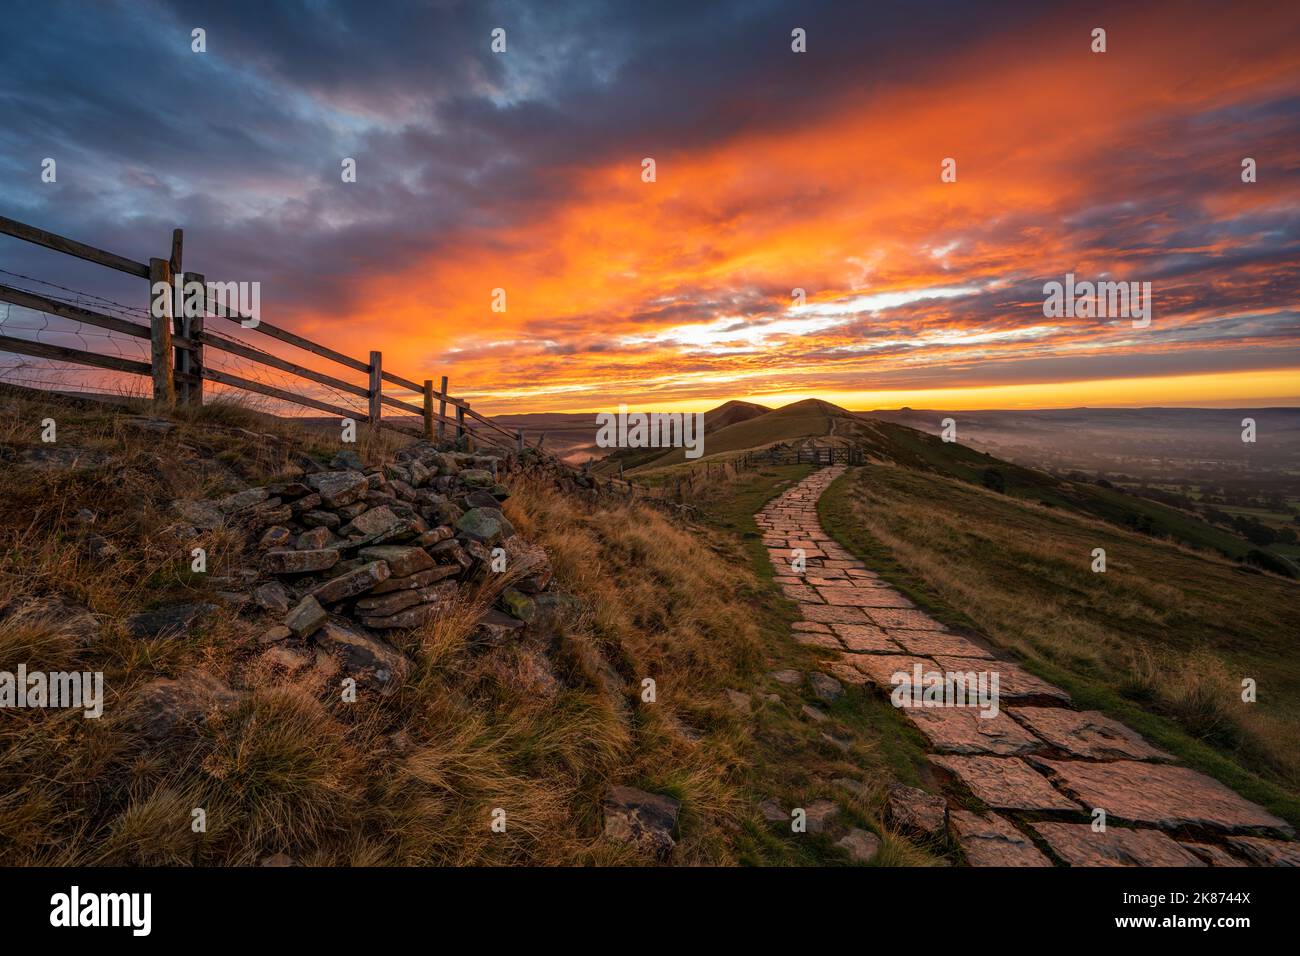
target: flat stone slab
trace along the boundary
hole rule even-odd
[[[1004,661],[994,661],[974,660],[967,658],[938,655],[933,657],[943,671],[962,672],[985,670],[998,673],[999,697],[1003,701],[1030,700],[1042,698],[1070,702],[1070,697],[1065,691],[1031,674],[1017,665]]]
[[[1136,830],[1108,826],[1104,832],[1093,831],[1091,824],[1034,823],[1030,826],[1046,840],[1054,853],[1071,866],[1090,867],[1205,867],[1206,863],[1165,834],[1154,830]]]
[[[818,604],[800,604],[799,609],[801,618],[805,620],[827,623],[852,623],[863,624],[870,623],[863,610],[855,607],[840,607]]]
[[[1167,829],[1183,826],[1201,826],[1231,831],[1264,827],[1291,835],[1291,829],[1287,823],[1208,776],[1184,767],[1128,761],[1100,763],[1085,761],[1060,761],[1035,758],[1035,762],[1049,770],[1062,790],[1084,803],[1087,808],[1102,808],[1113,818],[1157,825]]]
[[[1199,858],[1207,865],[1213,867],[1245,867],[1249,865],[1233,856],[1221,848],[1211,844],[1179,841],[1179,845]]]
[[[903,650],[899,645],[888,639],[884,631],[871,624],[837,624],[831,625],[831,628],[849,651],[860,653],[899,653]]]
[[[1080,807],[1057,791],[1046,778],[1017,757],[965,756],[930,756],[931,763],[950,771],[981,801],[993,808],[1044,811],[1058,810],[1079,811]]]
[[[802,603],[822,603],[822,598],[814,588],[804,585],[782,585],[782,593],[791,600]]]
[[[928,656],[942,655],[966,658],[991,659],[993,655],[963,637],[943,631],[903,629],[890,629],[885,632],[889,638],[900,644],[909,652]]]
[[[949,824],[972,867],[1051,867],[1051,862],[1033,844],[1031,840],[997,814],[983,815],[963,810],[949,810]]]
[[[1173,761],[1172,756],[1151,746],[1140,736],[1128,728],[1096,711],[1077,711],[1053,707],[1016,707],[1008,711],[1011,716],[1053,746],[1075,756],[1098,760],[1120,759]]]
[[[1259,865],[1271,866],[1300,867],[1300,843],[1274,840],[1252,837],[1241,836],[1229,838],[1227,842],[1234,849],[1251,861]]]
[[[869,655],[854,655],[846,660],[862,672],[876,684],[886,690],[892,690],[895,686],[891,677],[898,672],[907,673],[909,685],[914,665],[920,664],[924,670],[936,670],[936,665],[931,659],[911,655],[897,654],[873,654]]]
[[[949,707],[922,708],[910,707],[902,710],[937,750],[949,753],[971,755],[1020,755],[1042,749],[1042,742],[1026,731],[1002,712],[991,718],[980,717],[977,709]]]
[[[831,626],[818,622],[799,621],[792,624],[792,630],[796,632],[805,632],[829,634],[832,633]]]
[[[872,622],[883,628],[890,629],[929,630],[941,631],[945,630],[944,626],[933,619],[922,611],[912,609],[875,607],[865,612]]]
[[[878,607],[896,607],[893,601],[898,595],[888,589],[825,586],[815,589],[827,604],[839,606]]]
[[[806,632],[794,632],[793,637],[796,642],[802,645],[837,651],[842,651],[842,647],[838,639],[833,635],[828,633]]]

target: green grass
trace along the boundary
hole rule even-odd
[[[892,780],[923,786],[926,764],[924,738],[884,700],[864,687],[846,687],[844,695],[833,705],[820,704],[804,689],[787,688],[758,676],[756,686],[736,688],[752,695],[755,708],[754,727],[753,802],[775,796],[786,809],[820,798],[836,799],[842,809],[842,821],[880,834],[883,846],[875,865],[934,865],[945,854],[945,846],[917,848],[879,825],[884,788]],[[812,465],[773,466],[749,473],[719,490],[699,507],[701,522],[739,544],[762,588],[752,597],[751,616],[757,622],[770,658],[765,669],[793,668],[806,671],[822,669],[823,653],[794,643],[789,625],[797,619],[797,606],[782,595],[773,582],[773,570],[754,516],[767,502],[814,470]],[[741,863],[773,865],[823,865],[844,863],[844,856],[827,838],[809,835],[797,839],[775,827],[750,823],[738,841]],[[863,782],[873,792],[864,800],[828,782],[840,776]],[[855,741],[847,754],[821,739],[821,731],[831,728]],[[823,709],[832,719],[824,724],[811,723],[800,711],[805,702]],[[777,694],[780,702],[763,702],[762,694]]]
[[[1028,669],[1070,691],[1078,707],[1098,709],[1126,723],[1160,746],[1294,823],[1300,823],[1300,656],[1300,587],[1285,579],[1252,573],[1230,563],[1106,524],[1062,507],[1048,508],[925,472],[885,465],[852,470],[830,487],[818,505],[824,529],[889,581],[947,625],[979,631],[1023,661]],[[1239,695],[1241,677],[1254,677],[1260,689],[1259,703],[1243,704]],[[1090,571],[1092,548],[1105,548],[1109,565],[1104,576]]]

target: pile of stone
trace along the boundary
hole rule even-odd
[[[394,688],[405,672],[405,660],[380,635],[426,623],[456,599],[461,588],[499,574],[505,582],[495,606],[478,622],[477,638],[500,642],[537,617],[553,575],[546,552],[519,537],[500,508],[510,492],[500,479],[507,460],[496,456],[445,451],[423,442],[399,452],[396,460],[381,467],[364,467],[351,451],[336,456],[329,470],[303,475],[301,479],[246,489],[216,501],[177,502],[177,511],[197,530],[236,526],[257,542],[247,568],[218,584],[235,590],[221,593],[231,604],[254,605],[271,624],[259,638],[265,644],[308,642],[341,655],[348,670],[369,677],[386,690]]]

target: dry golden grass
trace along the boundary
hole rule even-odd
[[[1110,691],[1137,705],[1127,716],[1131,723],[1148,710],[1173,720],[1192,737],[1231,757],[1244,770],[1276,780],[1293,793],[1300,788],[1300,709],[1296,705],[1300,666],[1295,644],[1300,628],[1296,583],[1270,576],[1246,574],[1237,565],[1058,509],[1017,500],[956,481],[891,466],[873,466],[852,477],[822,506],[832,525],[851,539],[855,525],[871,537],[857,541],[860,549],[879,547],[895,560],[903,573],[998,643],[1075,678],[1084,693],[1095,692],[1100,702]],[[1261,687],[1259,704],[1246,704],[1241,700],[1242,677],[1254,677]],[[1093,547],[1107,551],[1106,574],[1091,571]]]
[[[11,403],[0,417],[11,453],[38,446],[38,421],[48,413],[58,419],[60,445],[104,452],[103,465],[79,470],[6,466],[0,484],[0,606],[13,608],[51,597],[88,608],[102,624],[98,638],[88,644],[50,618],[29,612],[0,619],[0,668],[103,671],[106,717],[94,721],[66,711],[7,711],[0,727],[0,861],[11,864],[254,864],[270,853],[286,852],[307,864],[643,863],[635,852],[602,839],[600,805],[609,783],[626,783],[673,794],[684,801],[676,863],[734,863],[734,831],[749,815],[745,728],[716,699],[722,686],[747,680],[764,663],[757,631],[737,593],[755,584],[743,563],[724,559],[697,536],[639,505],[586,505],[538,487],[522,486],[507,506],[520,531],[548,547],[557,569],[556,588],[577,599],[549,633],[504,648],[473,648],[467,640],[475,618],[505,582],[469,595],[431,624],[394,638],[414,664],[399,693],[344,704],[332,670],[316,666],[293,678],[267,665],[254,628],[222,609],[194,636],[148,642],[128,637],[122,622],[130,613],[161,603],[211,598],[207,581],[188,572],[188,547],[207,546],[210,576],[234,567],[244,540],[228,531],[179,546],[167,538],[171,499],[214,493],[224,461],[246,481],[274,478],[303,450],[332,453],[328,440],[227,407],[177,416],[170,435],[124,425],[121,415],[78,403]],[[135,691],[152,679],[182,675],[200,667],[248,695],[241,705],[188,734],[150,743],[129,721]],[[114,557],[90,558],[76,516],[81,507],[97,513],[92,529],[117,547]],[[361,452],[368,461],[391,450],[383,436]],[[657,681],[657,703],[641,702],[641,680]],[[489,828],[496,807],[508,814],[505,834]],[[247,434],[244,430],[284,435],[283,448]],[[192,812],[206,812],[206,833],[192,831]]]

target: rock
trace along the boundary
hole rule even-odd
[[[329,529],[338,528],[341,523],[341,519],[331,512],[319,510],[310,510],[301,514],[302,523],[309,527],[323,527]]]
[[[262,610],[281,615],[287,612],[289,608],[289,596],[284,587],[278,582],[273,581],[259,586],[252,593],[253,600]]]
[[[356,605],[357,613],[367,616],[362,620],[391,616],[409,607],[424,603],[427,599],[421,589],[408,589],[360,599]]]
[[[459,565],[436,565],[428,569],[403,577],[391,577],[372,588],[370,593],[375,596],[392,592],[423,588],[460,573]]]
[[[277,644],[271,647],[262,654],[260,660],[263,664],[281,668],[292,674],[302,670],[310,665],[312,659],[310,654],[302,650]]]
[[[511,588],[504,591],[500,599],[506,611],[513,617],[525,622],[531,622],[536,615],[536,609],[531,598],[524,594]]]
[[[348,522],[358,517],[370,508],[369,503],[363,500],[337,508],[337,513],[344,522]]]
[[[126,625],[128,633],[131,637],[148,639],[177,636],[190,630],[199,619],[217,609],[216,605],[208,603],[193,603],[173,606],[136,614],[127,618]]]
[[[665,859],[676,844],[672,835],[675,828],[680,807],[680,801],[666,795],[654,794],[626,786],[612,786],[608,792],[604,806],[605,835],[609,838],[633,846],[642,852],[657,859]]]
[[[216,530],[223,526],[225,518],[224,514],[216,504],[204,501],[177,501],[173,503],[174,510],[190,525],[201,530]]]
[[[791,669],[786,669],[769,672],[768,676],[784,686],[797,686],[803,683],[803,675],[800,671]]]
[[[500,505],[499,501],[487,491],[473,491],[465,496],[464,501],[466,507],[470,509],[483,507],[486,508],[499,509]]]
[[[491,508],[475,508],[468,511],[458,519],[455,525],[457,531],[470,539],[489,546],[495,545],[504,537],[508,537],[514,534],[514,529],[499,510]]]
[[[463,484],[469,487],[489,489],[495,485],[495,480],[490,471],[475,468],[461,470],[458,476]]]
[[[815,722],[824,722],[830,719],[828,714],[806,703],[801,705],[801,712],[807,717]]]
[[[269,494],[265,487],[254,487],[228,496],[219,500],[215,504],[216,508],[224,515],[231,515],[251,508],[268,500]]]
[[[877,855],[881,847],[880,839],[874,834],[858,828],[852,828],[848,834],[836,842],[836,846],[846,851],[851,861],[861,864],[870,863]]]
[[[269,496],[279,498],[283,501],[296,501],[313,496],[311,490],[306,484],[296,481],[274,483],[266,487]],[[314,507],[319,504],[319,498],[315,503],[308,507]]]
[[[396,514],[387,506],[380,506],[359,514],[340,530],[344,536],[358,534],[368,537],[373,537],[392,530],[402,523]]]
[[[339,561],[341,554],[335,549],[300,550],[284,549],[277,549],[266,552],[262,557],[262,572],[270,574],[299,574],[316,572],[330,569]]]
[[[500,645],[508,640],[525,627],[524,622],[503,613],[495,609],[490,609],[481,616],[476,624],[472,639],[477,642],[482,642],[492,645]]]
[[[1048,823],[1030,823],[1031,827],[1046,841],[1055,854],[1071,866],[1202,867],[1204,862],[1164,834],[1153,830],[1136,830],[1108,825],[1105,831],[1094,831],[1090,824]]]
[[[294,500],[288,504],[293,515],[300,516],[308,512],[313,512],[320,508],[322,504],[322,500],[319,494],[311,493],[301,498]]]
[[[365,626],[376,629],[409,629],[423,624],[435,616],[442,607],[441,601],[436,600],[418,604],[388,616],[370,616],[362,617],[361,621]]]
[[[305,637],[311,634],[325,623],[328,616],[316,597],[309,595],[302,599],[294,609],[290,611],[284,621],[284,625],[297,637]]]
[[[386,642],[370,636],[341,620],[331,619],[315,633],[313,640],[326,653],[339,659],[345,672],[357,681],[374,687],[386,696],[396,691],[409,672],[409,662],[402,654]]]
[[[507,571],[515,578],[514,587],[525,594],[535,594],[545,591],[553,579],[553,569],[546,551],[543,547],[527,545],[517,534],[505,541],[503,545],[507,553]]]
[[[885,809],[886,817],[892,826],[901,831],[931,839],[941,837],[946,828],[947,805],[943,798],[906,785],[895,783],[889,787]]]
[[[1032,841],[1003,818],[995,814],[981,815],[968,811],[953,809],[949,814],[950,825],[971,866],[1047,867],[1053,864],[1033,845]]]
[[[279,525],[272,525],[263,534],[259,540],[258,547],[264,550],[271,549],[278,549],[288,545],[293,533],[286,527]]]
[[[790,815],[775,798],[768,798],[759,804],[759,810],[765,822],[778,825],[788,825],[792,822]]]
[[[744,693],[733,689],[726,689],[724,692],[733,709],[745,716],[749,716],[752,712],[752,705],[750,695]]]
[[[982,717],[977,709],[965,707],[909,707],[902,712],[915,724],[938,751],[959,754],[980,754],[1023,755],[1042,749],[1042,743],[1000,711],[995,717]]]
[[[810,687],[816,697],[826,703],[834,703],[843,693],[843,685],[835,679],[821,672],[810,672],[808,678]]]
[[[86,609],[57,597],[30,601],[14,607],[0,608],[0,624],[10,623],[17,620],[30,621],[64,633],[72,637],[79,646],[87,647],[97,643],[101,635],[101,628],[98,618]]]
[[[834,801],[819,799],[810,802],[804,809],[805,813],[807,833],[824,833],[840,813],[840,808]]]
[[[295,544],[296,550],[323,550],[335,541],[335,537],[329,528],[321,526],[316,526],[299,535]]]
[[[1228,845],[1256,864],[1265,866],[1300,867],[1300,844],[1247,836],[1228,837]]]
[[[338,509],[358,501],[369,489],[368,479],[358,471],[352,470],[317,473],[307,477],[307,484],[319,494],[325,507],[331,509]]]
[[[422,534],[413,542],[417,546],[426,548],[452,538],[454,536],[452,529],[448,526],[443,525],[434,528]]]
[[[1081,712],[1057,707],[1016,707],[1008,710],[1009,714],[1051,745],[1070,754],[1094,760],[1123,759],[1146,760],[1172,760],[1172,756],[1153,747],[1132,730],[1096,711]]]
[[[451,539],[432,546],[427,549],[429,554],[439,563],[454,563],[463,570],[467,570],[473,566],[473,561],[455,539]]]
[[[364,471],[365,465],[355,451],[351,449],[343,449],[336,453],[330,461],[330,468],[359,472]]]
[[[1055,810],[1078,811],[1083,808],[1057,791],[1045,777],[1031,769],[1025,762],[1015,757],[973,756],[944,756],[930,755],[931,763],[947,770],[960,780],[976,798],[992,808],[1043,811]]]
[[[180,679],[157,679],[145,685],[136,693],[128,721],[129,726],[141,732],[148,739],[159,740],[178,733],[190,726],[201,725],[215,714],[226,713],[237,707],[244,697],[205,671],[197,669],[188,672]]]
[[[372,561],[381,560],[387,564],[393,577],[405,577],[434,567],[434,561],[424,549],[415,546],[384,545],[362,548],[358,555],[363,559]]]
[[[292,520],[292,511],[288,505],[284,505],[277,499],[271,499],[266,502],[241,512],[236,516],[238,521],[250,530],[254,531],[277,525],[284,525]]]
[[[310,594],[323,604],[332,604],[365,593],[377,584],[389,578],[390,572],[387,564],[383,561],[372,561],[357,569],[337,576],[314,589]],[[301,554],[311,552],[297,552]]]
[[[1197,857],[1205,864],[1212,867],[1244,867],[1248,865],[1217,846],[1209,844],[1184,841],[1178,841],[1180,846]]]
[[[293,633],[289,627],[282,625],[275,625],[259,636],[258,640],[260,644],[271,644],[286,640],[293,636]]]
[[[1287,823],[1208,776],[1184,767],[1126,761],[1099,763],[1088,761],[1060,761],[1030,758],[1051,773],[1062,790],[1080,801],[1088,808],[1102,808],[1113,819],[1152,824],[1168,829],[1184,826],[1196,826],[1230,831],[1257,828],[1275,830],[1291,837],[1292,831]]]

